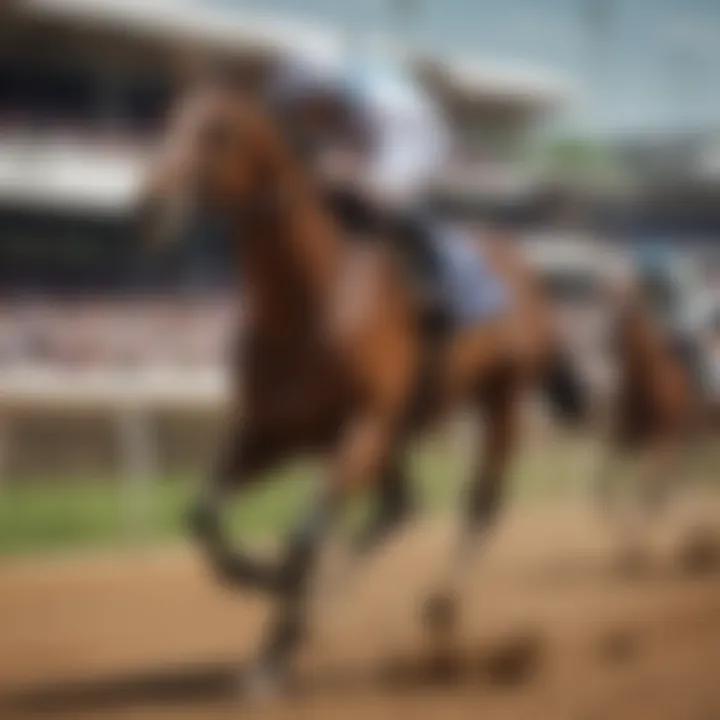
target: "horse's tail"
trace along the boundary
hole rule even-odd
[[[578,424],[586,422],[590,418],[591,410],[591,401],[589,389],[569,352],[563,348],[559,348],[553,354],[549,362],[541,383],[542,390],[556,418],[561,421],[570,424]]]

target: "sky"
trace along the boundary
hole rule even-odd
[[[577,98],[569,113],[576,121],[606,131],[662,130],[667,128],[720,129],[720,40],[720,0],[403,0],[415,8],[411,18],[399,26],[389,8],[394,0],[212,0],[262,14],[275,13],[314,23],[325,23],[350,33],[401,32],[405,39],[442,52],[492,61],[535,66],[571,83]]]

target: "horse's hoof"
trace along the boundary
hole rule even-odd
[[[457,621],[457,598],[452,592],[446,591],[437,593],[428,598],[423,609],[423,618],[425,626],[432,635],[436,637],[449,636],[452,632]]]
[[[692,574],[710,573],[720,567],[720,544],[715,536],[706,530],[698,529],[686,539],[679,549],[678,558],[681,568],[686,572]]]
[[[264,662],[259,662],[247,669],[240,678],[239,693],[243,699],[253,703],[264,704],[277,700],[284,695],[286,688],[286,677],[277,666]]]

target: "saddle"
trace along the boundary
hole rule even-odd
[[[437,339],[446,335],[450,328],[450,310],[443,301],[441,287],[429,287],[428,275],[440,275],[437,268],[420,267],[428,263],[420,263],[416,253],[413,253],[409,243],[401,241],[402,229],[396,226],[357,194],[344,189],[333,188],[327,194],[327,202],[333,214],[351,241],[366,241],[371,238],[379,239],[386,242],[394,251],[407,282],[413,293],[418,305],[424,335],[429,339]],[[432,284],[440,284],[439,277]]]
[[[442,343],[454,330],[485,320],[503,308],[507,301],[506,288],[490,270],[470,235],[451,224],[432,218],[423,218],[424,226],[422,234],[404,219],[395,222],[389,221],[360,198],[349,192],[335,190],[328,198],[330,208],[351,239],[379,238],[388,242],[398,259],[399,264],[417,302],[422,331],[428,343]]]

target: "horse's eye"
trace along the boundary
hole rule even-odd
[[[203,130],[201,134],[201,141],[204,148],[210,152],[225,152],[231,146],[233,139],[233,131],[226,123],[209,123]]]

